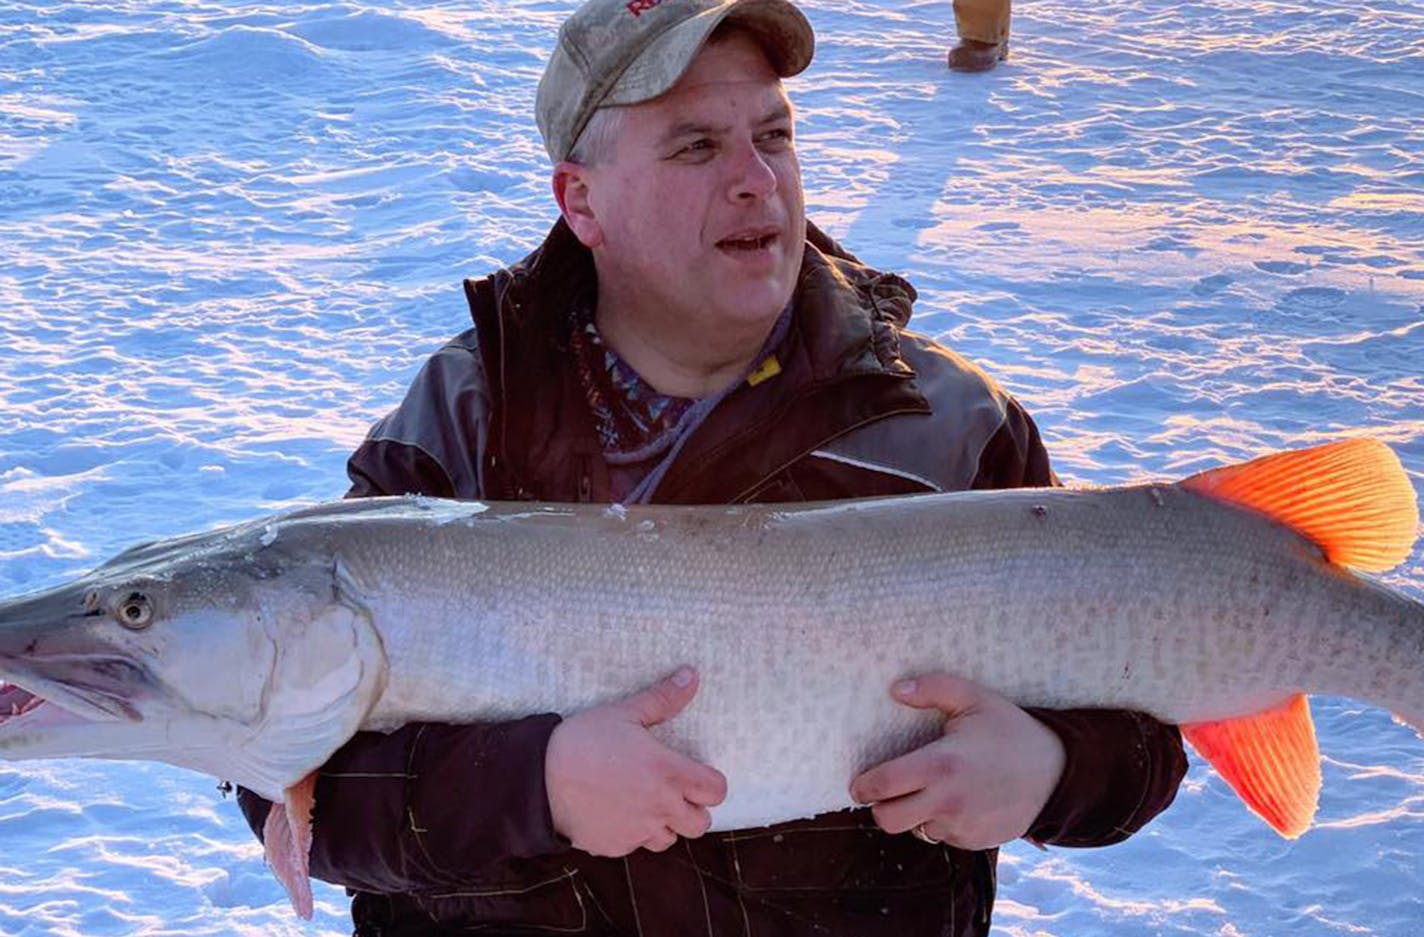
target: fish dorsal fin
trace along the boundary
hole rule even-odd
[[[287,892],[294,910],[303,919],[310,920],[315,909],[309,874],[312,822],[317,774],[314,772],[285,791],[284,803],[272,805],[264,825],[263,838],[266,862]]]
[[[1297,694],[1275,708],[1241,718],[1181,725],[1182,733],[1200,755],[1213,766],[1251,810],[1258,814],[1284,837],[1294,840],[1310,826],[1316,811],[1321,783],[1320,756],[1306,696]]]
[[[1384,572],[1404,561],[1412,550],[1420,518],[1414,489],[1395,452],[1376,439],[1360,438],[1304,449],[1283,452],[1197,474],[1178,483],[1183,488],[1262,513],[1291,528],[1318,545],[1330,562],[1369,572]]]

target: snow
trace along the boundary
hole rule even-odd
[[[0,0],[0,595],[15,594],[74,575],[133,542],[234,522],[340,494],[345,454],[397,399],[423,358],[468,321],[458,280],[515,260],[536,244],[554,217],[544,154],[532,121],[533,88],[568,1],[348,3],[145,0],[105,3]],[[1099,484],[1174,476],[1277,448],[1366,433],[1391,442],[1420,487],[1424,451],[1424,9],[1407,0],[1135,0],[1095,5],[1059,0],[1018,4],[1011,61],[989,75],[953,75],[942,64],[954,31],[949,2],[812,2],[804,4],[820,38],[812,70],[791,82],[811,217],[871,264],[907,275],[921,291],[915,325],[982,363],[1031,408],[1066,481]],[[1337,700],[1315,701],[1326,770],[1320,826],[1293,844],[1275,838],[1198,762],[1172,809],[1129,843],[1098,851],[1006,849],[996,932],[1008,935],[1414,935],[1424,921],[1424,744],[1384,713]],[[0,763],[0,933],[8,935],[329,935],[349,933],[344,895],[321,885],[314,924],[296,922],[233,803],[208,778],[150,763]],[[1420,550],[1385,582],[1424,596]]]

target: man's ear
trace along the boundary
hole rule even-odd
[[[552,188],[564,219],[581,243],[591,249],[601,245],[603,238],[602,230],[589,199],[591,181],[588,167],[564,160],[555,166],[552,178]]]

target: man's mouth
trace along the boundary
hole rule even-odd
[[[760,230],[762,231],[742,232],[718,241],[716,246],[720,249],[731,252],[741,252],[752,253],[765,250],[771,246],[779,237],[779,232],[772,230]]]

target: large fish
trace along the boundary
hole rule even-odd
[[[1375,441],[1354,440],[1208,471],[1181,482],[1098,489],[973,492],[812,505],[637,507],[466,503],[410,498],[333,502],[217,531],[134,547],[73,584],[0,604],[0,757],[16,759],[70,756],[160,760],[238,782],[279,803],[267,825],[269,859],[302,913],[311,913],[306,867],[313,771],[358,729],[389,729],[414,720],[468,721],[577,710],[620,697],[689,662],[701,671],[701,690],[689,709],[659,730],[670,743],[726,773],[730,796],[713,811],[715,829],[761,825],[850,806],[848,783],[857,772],[933,737],[936,719],[893,703],[886,688],[902,675],[941,667],[984,683],[1024,705],[1137,708],[1175,724],[1260,815],[1286,836],[1299,835],[1312,821],[1320,781],[1319,756],[1304,693],[1343,695],[1384,707],[1424,731],[1424,606],[1348,570],[1387,570],[1408,556],[1419,524],[1414,491],[1393,452]]]

